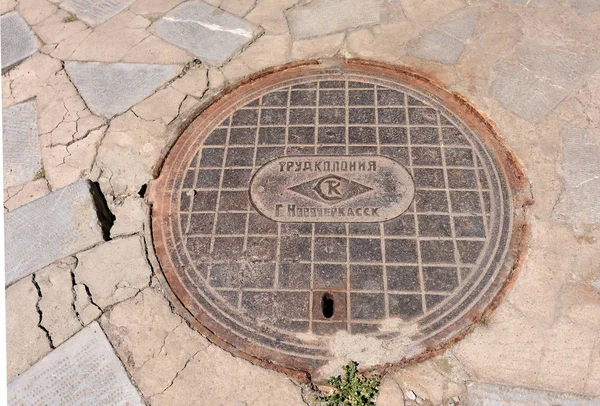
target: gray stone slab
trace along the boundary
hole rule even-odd
[[[381,0],[315,0],[307,4],[286,11],[286,16],[292,36],[298,39],[313,37],[343,31],[347,29],[380,23],[383,11],[383,5]]]
[[[475,32],[480,15],[477,11],[468,10],[467,12],[461,11],[453,14],[447,19],[431,30],[427,31],[418,38],[407,43],[407,52],[411,55],[423,59],[453,65],[458,61],[466,46],[466,42],[472,37]]]
[[[36,102],[33,98],[32,100],[3,109],[2,113],[3,121],[3,143],[4,175],[4,187],[10,187],[34,180],[36,176],[42,168],[42,160],[37,118],[37,106]]]
[[[29,27],[17,12],[15,11],[2,15],[0,18],[1,44],[1,49],[2,69],[3,73],[37,51],[35,36]]]
[[[69,76],[90,109],[93,113],[109,118],[126,111],[132,106],[150,95],[160,86],[176,76],[182,68],[174,65],[158,65],[142,64],[83,62],[67,62],[65,68]]]
[[[466,404],[470,406],[575,406],[598,406],[600,403],[600,398],[587,398],[566,394],[535,390],[531,389],[490,384],[478,383],[472,383],[467,386]]]
[[[429,60],[451,65],[456,63],[460,57],[466,45],[459,40],[443,32],[434,30],[424,34],[418,39],[411,41],[407,44],[407,52],[411,55],[421,59]]]
[[[98,323],[93,322],[56,349],[35,364],[31,368],[8,384],[8,405],[47,406],[79,405],[84,406],[133,405],[144,405],[143,400],[129,379],[123,366]]]
[[[550,112],[554,107],[564,99],[586,74],[590,73],[593,68],[593,61],[587,56],[531,42],[527,42],[521,45],[515,54],[498,64],[494,70],[496,78],[492,85],[492,94],[507,108],[522,118],[533,123],[537,122]]]
[[[444,32],[461,40],[469,40],[473,35],[480,17],[478,12],[471,10],[455,17],[449,21],[438,26],[439,29]]]
[[[167,41],[186,50],[204,62],[216,65],[220,65],[228,60],[259,34],[259,27],[233,15],[201,1],[188,1],[175,8],[151,26],[151,30],[157,35]]]
[[[596,0],[571,0],[572,5],[575,7],[580,14],[585,14],[600,11],[600,1]]]
[[[567,125],[562,131],[563,153],[563,176],[564,182],[563,191],[555,207],[554,216],[575,224],[600,224],[600,141],[593,138],[584,130]]]
[[[81,251],[103,241],[108,234],[110,224],[109,215],[98,187],[87,180],[70,185],[5,214],[5,252],[6,286],[61,258]]]
[[[95,25],[105,21],[114,16],[127,7],[132,4],[135,0],[65,0],[60,3],[60,7],[76,15],[77,18],[91,25]]]

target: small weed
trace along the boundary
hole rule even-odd
[[[72,22],[77,21],[77,19],[74,15],[70,15],[66,17],[61,21],[64,23],[68,23]]]
[[[45,177],[45,172],[44,168],[42,168],[35,174],[34,179],[35,180],[41,179]]]
[[[337,406],[341,405],[348,406],[375,406],[373,399],[378,392],[381,379],[380,375],[374,375],[366,377],[358,373],[357,369],[358,363],[354,361],[351,361],[346,365],[342,367],[345,373],[343,379],[341,376],[331,377],[327,380],[327,384],[331,385],[334,389],[334,393],[329,394],[318,397],[317,401],[325,404],[325,406]]]

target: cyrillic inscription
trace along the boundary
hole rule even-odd
[[[252,202],[257,210],[266,217],[281,222],[377,222],[389,220],[400,215],[408,209],[414,197],[414,183],[408,171],[400,164],[389,158],[381,156],[290,156],[280,158],[267,163],[257,171],[250,184],[250,194]]]

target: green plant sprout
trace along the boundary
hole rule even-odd
[[[334,392],[330,394],[319,396],[316,401],[326,404],[324,406],[375,406],[373,399],[378,392],[381,379],[380,375],[374,375],[366,377],[358,373],[357,367],[359,363],[351,361],[346,365],[342,367],[345,373],[343,378],[340,376],[331,377],[325,382],[334,388]]]

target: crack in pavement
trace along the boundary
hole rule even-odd
[[[36,310],[39,316],[39,320],[37,325],[45,334],[49,343],[50,349],[55,349],[55,347],[51,335],[49,331],[42,323],[43,318],[43,314],[40,307],[40,302],[43,296],[39,285],[36,280],[36,275],[34,272],[31,279],[33,284],[36,289],[38,294],[38,298],[36,304]]]

